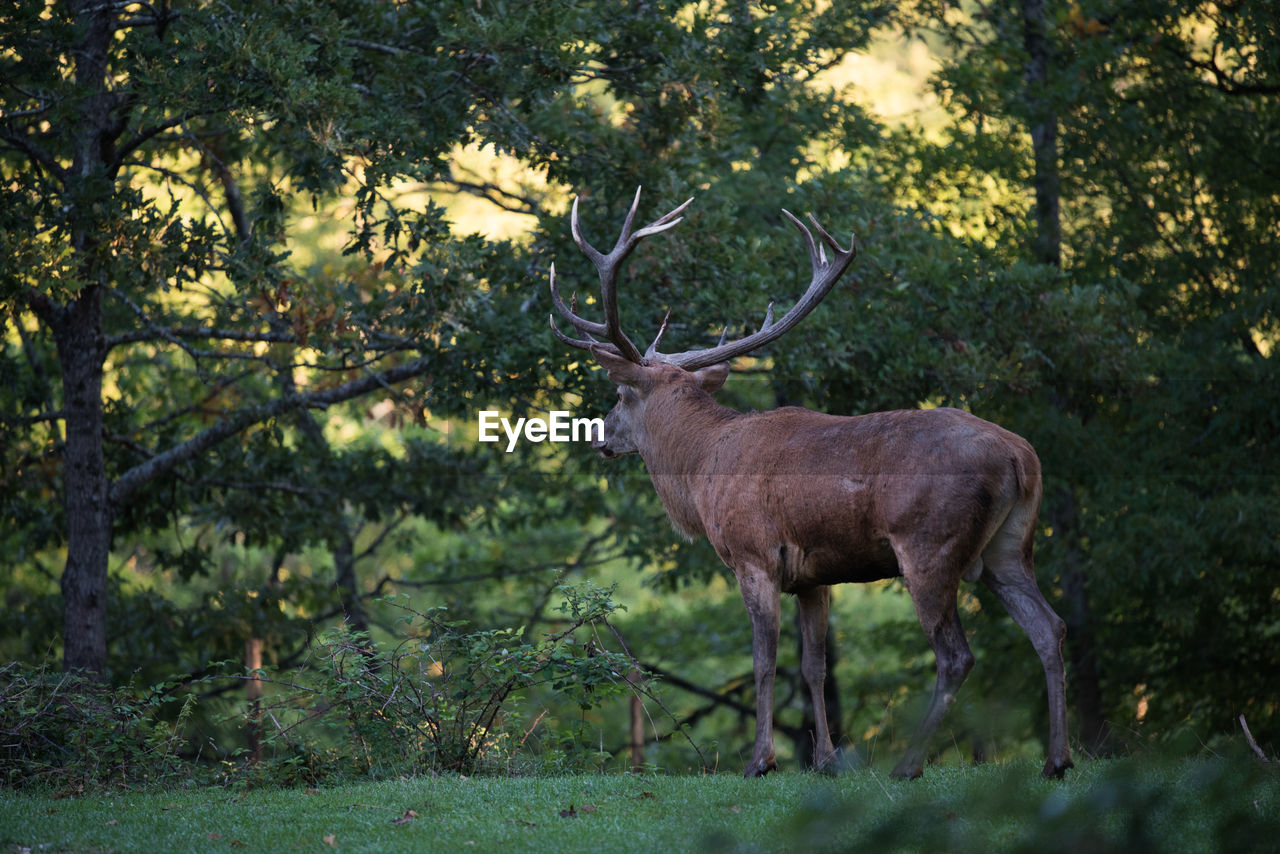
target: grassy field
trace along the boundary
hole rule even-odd
[[[1188,760],[1170,763],[1130,760],[1084,763],[1064,782],[1042,781],[1033,765],[930,768],[923,781],[893,782],[874,772],[854,771],[834,778],[794,772],[751,781],[731,776],[586,775],[544,778],[483,778],[443,777],[351,784],[317,790],[263,789],[240,792],[208,788],[151,792],[103,792],[87,795],[0,790],[0,851],[157,852],[200,851],[547,851],[564,852],[661,851],[1075,851],[1267,851],[1280,847],[1280,775],[1252,761]]]

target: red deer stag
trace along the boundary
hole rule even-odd
[[[852,262],[856,249],[844,249],[810,216],[832,259],[800,220],[783,211],[805,240],[812,265],[812,282],[795,306],[776,322],[770,305],[760,330],[742,339],[704,349],[669,354],[657,351],[666,323],[643,355],[620,328],[616,286],[620,267],[641,239],[676,226],[691,200],[634,233],[632,227],[641,194],[637,193],[618,240],[608,255],[595,250],[582,236],[575,199],[571,220],[574,241],[597,267],[605,322],[587,321],[561,299],[552,265],[549,286],[555,307],[581,338],[551,328],[564,343],[590,351],[617,387],[618,401],[605,419],[603,439],[592,444],[605,458],[639,452],[674,526],[691,539],[705,535],[736,577],[752,624],[757,716],[754,750],[745,775],[758,777],[777,767],[772,738],[773,696],[782,592],[797,596],[802,636],[802,675],[813,697],[816,762],[820,768],[834,758],[822,694],[830,584],[902,577],[936,658],[937,678],[931,702],[894,776],[913,778],[922,775],[927,746],[974,663],[957,614],[959,580],[986,582],[1033,643],[1047,678],[1050,732],[1044,775],[1060,777],[1072,764],[1067,739],[1062,643],[1066,628],[1039,591],[1032,568],[1033,540],[1041,496],[1041,464],[1028,441],[1000,427],[957,409],[902,410],[844,418],[793,407],[744,414],[719,405],[711,395],[727,380],[730,360],[778,339],[816,307]]]

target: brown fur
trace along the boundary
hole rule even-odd
[[[781,592],[798,596],[804,644],[802,670],[815,701],[815,759],[820,766],[834,757],[824,712],[825,638],[830,584],[902,576],[938,662],[938,679],[931,705],[895,775],[913,777],[921,775],[927,743],[974,663],[958,619],[956,600],[961,577],[987,583],[1030,637],[1044,665],[1050,705],[1050,744],[1045,776],[1059,776],[1072,764],[1067,742],[1062,644],[1065,627],[1038,590],[1030,561],[1041,494],[1040,463],[1028,441],[969,413],[953,409],[905,410],[842,418],[793,407],[744,415],[720,405],[710,395],[727,378],[727,365],[691,372],[666,364],[640,365],[595,346],[592,352],[621,390],[619,403],[608,416],[599,449],[606,456],[638,451],[675,527],[690,538],[705,535],[736,576],[752,623],[757,695],[757,741],[746,774],[759,776],[776,766],[772,741],[772,699]]]

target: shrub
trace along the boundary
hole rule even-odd
[[[406,638],[389,649],[378,648],[367,636],[340,626],[320,636],[309,661],[287,681],[269,678],[278,689],[261,713],[264,724],[273,727],[263,738],[273,749],[276,777],[300,777],[308,783],[331,773],[373,775],[450,771],[472,773],[481,767],[507,767],[520,746],[513,704],[537,686],[548,686],[586,711],[630,687],[623,677],[634,666],[627,655],[605,649],[598,630],[616,609],[608,591],[589,585],[559,588],[565,599],[559,609],[565,616],[559,628],[534,642],[523,641],[521,628],[475,629],[463,621],[450,620],[445,607],[416,611],[403,599],[382,600],[403,613],[400,623]]]
[[[87,785],[111,783],[129,785],[159,782],[182,770],[178,749],[183,743],[182,730],[195,705],[194,695],[176,693],[173,683],[163,683],[142,689],[132,685],[108,687],[74,674],[52,672],[46,667],[31,669],[15,662],[0,666],[0,785],[19,786],[38,782],[57,787],[81,788]],[[173,702],[181,703],[176,721],[167,721],[161,710]]]
[[[516,702],[542,686],[586,712],[615,695],[635,688],[624,678],[634,667],[628,655],[606,649],[600,631],[616,608],[609,590],[589,585],[561,588],[560,625],[539,640],[525,641],[520,628],[477,629],[449,617],[446,608],[415,610],[406,599],[382,600],[400,611],[403,640],[387,648],[341,625],[320,635],[305,662],[289,671],[244,673],[235,661],[218,665],[220,672],[149,686],[105,686],[80,677],[12,663],[0,667],[0,785],[17,786],[39,781],[75,789],[91,784],[148,785],[210,769],[179,752],[194,740],[189,733],[198,690],[221,696],[237,683],[255,679],[272,687],[269,695],[249,705],[247,717],[239,704],[227,722],[247,725],[263,748],[259,754],[223,743],[231,731],[201,735],[201,743],[224,760],[214,778],[235,786],[261,782],[313,784],[326,777],[377,776],[447,771],[472,773],[484,766],[508,770],[523,742]]]

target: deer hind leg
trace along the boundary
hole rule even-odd
[[[891,773],[895,778],[913,779],[922,776],[928,743],[953,703],[956,695],[974,665],[974,658],[965,638],[957,610],[958,576],[941,582],[913,575],[904,565],[904,574],[919,620],[936,658],[937,676],[934,691],[928,708],[911,741],[907,751]]]
[[[1031,641],[1041,661],[1046,678],[1050,728],[1048,757],[1042,772],[1044,776],[1061,778],[1067,768],[1073,767],[1068,742],[1066,717],[1065,680],[1062,646],[1066,631],[1065,623],[1045,600],[1036,582],[1030,559],[1030,550],[1013,544],[1003,545],[999,534],[984,554],[987,569],[982,578]]]
[[[821,770],[831,762],[834,754],[834,748],[830,735],[825,702],[826,662],[825,650],[830,600],[830,587],[822,586],[796,594],[802,640],[801,672],[812,698],[815,730],[814,735],[814,768]]]
[[[753,669],[756,689],[757,707],[755,740],[752,757],[744,772],[747,777],[763,776],[777,767],[773,743],[773,696],[780,625],[780,591],[777,581],[770,578],[768,573],[751,566],[737,572],[742,597],[752,625]]]

